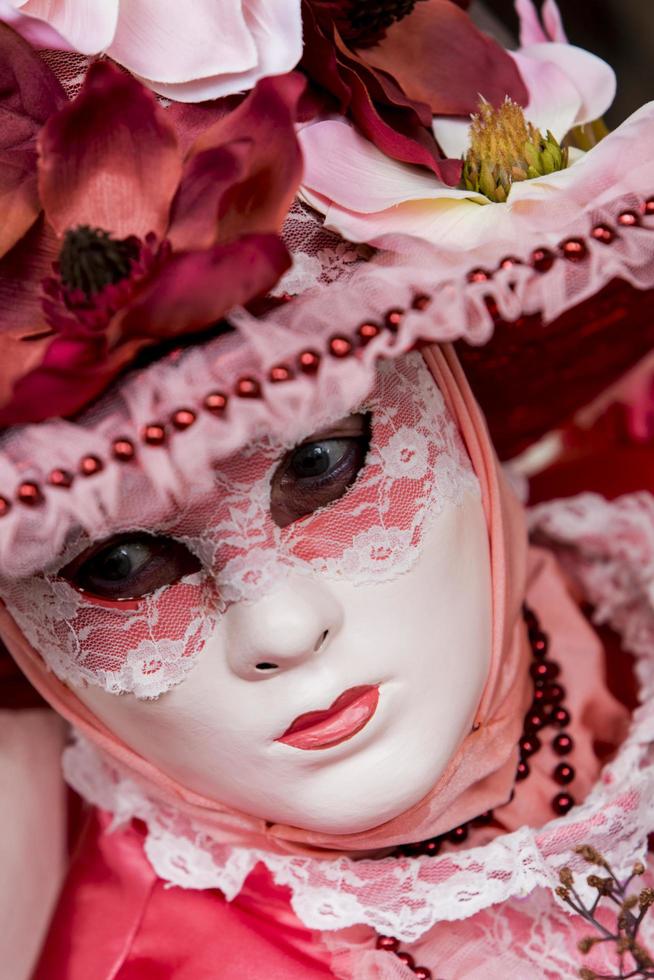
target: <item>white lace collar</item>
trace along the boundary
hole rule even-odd
[[[113,814],[116,826],[137,817],[147,824],[146,853],[157,875],[168,883],[186,888],[221,890],[229,901],[236,897],[257,861],[265,864],[278,884],[290,887],[292,907],[301,921],[312,930],[337,930],[362,923],[407,943],[418,941],[436,922],[464,919],[496,903],[527,895],[540,886],[555,888],[562,866],[581,866],[573,848],[589,843],[606,856],[616,871],[623,871],[645,855],[647,835],[654,830],[654,744],[654,498],[649,494],[630,495],[612,503],[591,494],[543,505],[532,511],[532,528],[555,549],[565,549],[567,564],[601,617],[619,629],[627,647],[637,654],[642,706],[635,712],[628,737],[585,801],[564,816],[535,829],[526,827],[497,837],[482,847],[451,851],[439,857],[394,857],[377,860],[325,859],[282,855],[219,844],[175,808],[155,802],[130,778],[122,775],[87,742],[79,737],[63,756],[66,779],[85,799]]]

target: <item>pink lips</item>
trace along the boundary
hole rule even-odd
[[[361,686],[349,689],[339,696],[328,709],[306,713],[298,716],[284,733],[276,740],[300,749],[309,750],[329,748],[349,739],[357,733],[365,726],[375,713],[379,698],[379,691],[377,686]]]

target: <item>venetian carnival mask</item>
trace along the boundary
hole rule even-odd
[[[490,660],[490,579],[487,534],[478,485],[454,423],[420,355],[411,353],[396,363],[381,365],[371,394],[345,418],[326,419],[316,432],[309,418],[294,446],[267,436],[214,465],[212,485],[181,508],[164,505],[129,526],[121,497],[100,541],[75,533],[46,572],[3,585],[3,595],[15,620],[50,666],[118,737],[190,789],[262,818],[330,832],[355,832],[396,816],[428,793],[472,723]]]

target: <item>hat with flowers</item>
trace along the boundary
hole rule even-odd
[[[612,134],[600,122],[616,91],[613,71],[598,58],[568,44],[555,2],[548,0],[540,17],[531,0],[517,0],[521,45],[510,53],[476,27],[459,1],[439,0],[368,5],[354,2],[196,4],[189,18],[173,5],[112,1],[91,17],[85,0],[71,0],[45,7],[34,0],[4,0],[2,7],[2,228],[0,232],[0,424],[6,427],[76,417],[122,375],[176,349],[202,343],[217,332],[238,331],[250,350],[247,371],[229,379],[209,409],[256,400],[272,407],[282,390],[310,377],[317,383],[336,361],[341,375],[370,373],[375,361],[429,341],[463,341],[459,352],[487,414],[501,454],[511,456],[584,405],[649,351],[654,337],[648,302],[654,281],[654,194],[649,167],[654,108],[645,105]],[[8,510],[17,489],[1,488]],[[176,431],[162,415],[161,431]],[[207,411],[201,400],[188,411]]]

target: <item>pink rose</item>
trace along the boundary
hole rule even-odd
[[[300,0],[193,0],[192,4],[169,0],[5,0],[0,0],[0,17],[36,46],[70,49],[89,55],[106,54],[137,76],[155,92],[180,102],[198,102],[249,90],[263,77],[285,73],[295,67],[302,54],[302,34]]]

